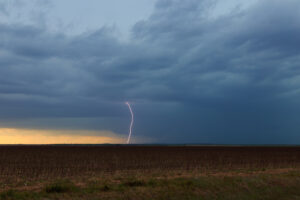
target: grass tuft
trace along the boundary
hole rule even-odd
[[[11,190],[12,189],[5,191],[0,194],[0,200],[27,200],[31,199],[29,200],[39,199],[38,195],[37,194],[23,191]]]
[[[16,197],[19,195],[13,190],[7,190],[9,191],[4,191],[6,192],[1,193],[0,198],[2,200],[3,198],[3,200],[18,199]]]
[[[74,192],[78,190],[78,189],[75,185],[70,182],[56,182],[54,183],[53,183],[45,187],[46,194],[47,193],[59,193]]]
[[[131,180],[129,181],[125,181],[127,182],[123,183],[124,186],[131,187],[135,187],[146,186],[146,183],[144,181],[136,180]]]

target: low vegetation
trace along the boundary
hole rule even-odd
[[[296,147],[199,147],[123,146],[0,146],[0,200],[15,200],[86,199],[92,200],[101,199],[169,199],[179,200],[190,199],[237,199],[241,200],[260,199],[300,199],[300,148]]]
[[[7,200],[18,199],[22,200],[41,199],[87,199],[91,200],[102,199],[139,199],[143,200],[152,199],[172,199],[176,200],[193,199],[205,199],[210,200],[214,199],[231,200],[248,200],[253,199],[257,200],[262,199],[278,200],[287,199],[300,199],[300,171],[291,170],[283,172],[263,172],[251,174],[232,173],[220,175],[216,174],[207,175],[197,175],[193,177],[189,174],[179,176],[161,177],[146,176],[140,177],[125,177],[121,180],[115,176],[104,180],[99,177],[97,180],[88,180],[84,183],[80,182],[60,181],[52,183],[46,183],[38,188],[31,189],[29,188],[17,188],[4,191],[0,194],[0,199]]]

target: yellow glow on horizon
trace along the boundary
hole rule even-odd
[[[4,128],[0,128],[0,144],[90,144],[113,143],[124,143],[124,138],[123,138],[112,132],[108,131],[73,130],[38,130],[24,129]]]

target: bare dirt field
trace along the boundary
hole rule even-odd
[[[133,146],[119,145],[105,146],[81,145],[53,146],[49,145],[39,146],[27,146],[0,146],[0,199],[300,199],[300,147],[268,147],[258,146],[254,147],[228,146]]]

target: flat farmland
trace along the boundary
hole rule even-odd
[[[0,188],[1,192],[0,199],[200,199],[275,199],[279,197],[286,199],[300,199],[300,147],[291,147],[285,146],[277,147],[255,146],[143,146],[109,145],[105,146],[85,145],[49,145],[33,146],[13,145],[11,146],[0,146]]]

